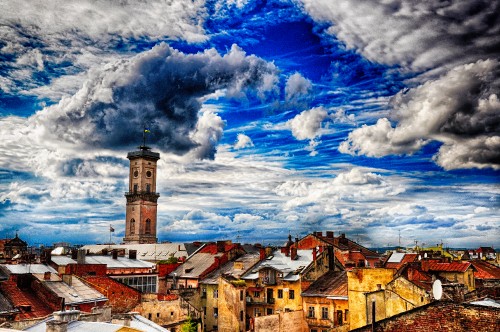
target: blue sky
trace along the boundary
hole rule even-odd
[[[13,236],[18,229],[21,237],[34,245],[65,241],[76,243],[99,243],[107,241],[109,225],[115,227],[114,242],[123,238],[128,169],[126,154],[141,143],[144,124],[152,130],[147,142],[160,154],[158,184],[158,236],[161,241],[181,241],[229,239],[247,242],[282,243],[289,233],[299,237],[316,230],[344,233],[367,247],[397,245],[401,234],[401,245],[445,243],[449,247],[499,246],[500,166],[500,81],[499,1],[424,3],[406,0],[384,1],[313,0],[275,1],[182,1],[68,1],[50,0],[36,3],[18,1],[0,2],[0,238]]]

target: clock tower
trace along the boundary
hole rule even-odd
[[[125,193],[126,201],[126,222],[124,243],[129,244],[157,243],[156,231],[157,227],[157,201],[160,195],[156,192],[157,162],[160,158],[160,153],[152,152],[149,147],[142,145],[138,151],[129,152],[127,157],[130,161],[129,178],[129,190]]]

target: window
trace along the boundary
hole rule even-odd
[[[218,308],[216,307],[214,307],[213,311],[214,309],[214,317],[217,318],[218,316]]]
[[[145,225],[145,234],[151,234],[151,220],[149,219],[147,219]]]
[[[278,289],[277,296],[278,298],[282,299],[283,297],[283,291],[282,289]]]
[[[322,307],[322,319],[328,319],[328,308],[326,307]]]
[[[289,290],[289,299],[294,299],[294,290]]]
[[[160,313],[157,313],[156,316],[158,319],[160,317]]]
[[[254,296],[255,298],[259,298],[260,296],[260,292],[258,291],[254,291]]]
[[[135,219],[132,218],[130,221],[130,233],[131,235],[135,234]]]
[[[308,310],[308,314],[307,317],[310,318],[315,318],[315,308],[313,306],[309,306]]]
[[[146,173],[146,177],[150,178],[152,176],[152,172],[148,170]]]
[[[207,293],[206,288],[202,288],[202,291],[201,298],[206,298]]]
[[[244,314],[242,310],[240,312],[240,321],[243,321],[244,319]]]
[[[146,184],[146,192],[149,193],[151,192],[151,184]]]
[[[273,313],[273,309],[271,308],[267,308],[267,315],[272,315]]]
[[[344,319],[347,323],[348,319],[348,315],[349,311],[348,309],[345,309],[345,312]]]
[[[261,313],[260,308],[254,308],[254,316],[257,317],[261,316]]]
[[[213,292],[213,298],[218,298],[218,289],[215,289]]]
[[[135,193],[137,193],[138,189],[138,184],[134,184],[133,187],[134,194]]]
[[[243,290],[240,290],[240,301],[243,301],[243,297],[244,293],[243,295]]]

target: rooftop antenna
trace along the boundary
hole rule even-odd
[[[400,235],[401,231],[402,230],[398,230],[399,243],[399,247],[401,247],[401,233]]]
[[[150,129],[145,125],[144,124],[143,131],[143,143],[141,147],[139,148],[143,149],[147,149],[148,147],[146,145],[146,133],[151,133]]]

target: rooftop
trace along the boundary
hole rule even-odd
[[[272,253],[272,255],[261,261],[248,272],[243,275],[241,279],[250,280],[256,280],[259,276],[259,270],[267,268],[273,269],[279,272],[283,273],[283,280],[288,281],[296,281],[300,279],[300,273],[313,262],[312,250],[297,250],[297,256],[294,260],[279,251],[281,250],[277,250]]]
[[[147,268],[151,269],[155,267],[154,263],[149,262],[139,259],[130,259],[127,257],[117,257],[117,259],[113,259],[113,257],[108,255],[104,256],[104,255],[89,255],[85,257],[85,264],[106,264],[108,269],[138,268]],[[78,262],[70,257],[66,256],[52,256],[51,259],[54,263],[60,266],[64,266],[70,264],[75,264]]]
[[[56,273],[58,272],[51,267],[44,264],[17,264],[13,265],[7,264],[2,264],[0,267],[9,274],[43,274],[46,272]]]
[[[88,286],[76,277],[72,276],[67,276],[71,278],[71,286],[65,282],[61,281],[45,281],[44,285],[58,295],[59,297],[64,298],[67,305],[100,301],[107,301],[108,299],[102,294],[96,290]]]
[[[130,250],[137,250],[137,258],[147,261],[154,261],[165,260],[172,256],[179,258],[182,257],[187,257],[193,253],[195,249],[191,246],[183,243],[158,243],[156,244],[130,244],[108,245],[85,245],[82,249],[88,250],[92,254],[100,254],[104,248],[109,251],[115,249],[125,249],[127,255]]]
[[[303,296],[310,297],[314,296],[325,297],[330,297],[334,296],[347,298],[348,294],[347,290],[348,288],[348,282],[347,275],[346,271],[329,271],[321,277],[313,283],[312,283],[308,289],[301,294]]]

